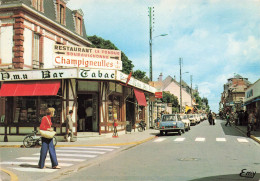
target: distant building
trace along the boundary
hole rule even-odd
[[[226,112],[227,111],[238,111],[244,108],[242,107],[244,100],[245,96],[245,92],[246,90],[251,84],[248,80],[248,78],[243,78],[241,75],[237,74],[232,78],[230,78],[226,81],[228,82],[223,86],[224,89],[221,95],[220,107],[220,111]]]

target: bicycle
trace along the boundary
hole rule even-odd
[[[42,145],[42,142],[41,137],[36,136],[36,133],[39,131],[35,130],[37,131],[33,131],[34,135],[29,135],[25,136],[24,141],[23,139],[23,144],[26,148],[30,148],[30,147],[38,145]],[[57,142],[57,141],[56,137],[53,137],[53,145],[56,146]]]

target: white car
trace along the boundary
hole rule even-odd
[[[184,126],[186,131],[190,130],[190,125],[191,123],[187,115],[188,114],[179,114],[182,122],[184,123]]]
[[[190,121],[190,125],[196,125],[197,123],[196,115],[194,114],[188,114],[187,116]]]

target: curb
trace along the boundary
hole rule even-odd
[[[121,143],[112,143],[96,144],[83,144],[67,145],[57,145],[54,147],[76,147],[93,146],[120,146],[131,145],[140,144],[146,142],[155,138],[157,136],[150,136],[150,137],[140,141],[131,142]],[[23,145],[0,145],[0,148],[23,148]]]
[[[250,138],[254,140],[255,141],[260,144],[260,140],[256,137],[254,135],[250,135]],[[236,126],[235,127],[235,128],[242,132],[242,133],[246,135],[246,134],[243,130]]]

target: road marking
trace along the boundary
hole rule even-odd
[[[65,158],[58,158],[58,161],[68,161],[81,162],[87,160],[85,159],[79,159]],[[39,160],[39,157],[20,157],[18,158],[15,159],[24,160]],[[50,160],[50,158],[46,158],[46,160]]]
[[[6,173],[11,177],[10,180],[13,181],[18,181],[18,177],[12,172],[11,171],[0,168],[0,170]],[[0,179],[1,181],[1,177]]]
[[[114,149],[103,148],[89,147],[74,147],[73,146],[73,150],[93,150],[108,151],[113,151]],[[58,149],[72,149],[71,147],[61,147]]]
[[[10,167],[8,168],[14,169],[19,171],[28,172],[36,172],[51,173],[57,171],[57,169],[48,169],[44,168],[46,169],[32,168],[26,168],[14,167]]]
[[[20,161],[22,162],[0,162],[0,165],[22,165],[20,166],[27,165],[34,166],[38,166],[38,162],[24,162]],[[59,166],[68,167],[66,166],[71,166],[74,164],[66,163],[59,163]],[[45,165],[48,166],[52,166],[51,162],[45,162]]]
[[[198,137],[194,140],[197,142],[204,142],[205,140],[205,138]]]
[[[219,142],[226,142],[226,138],[216,138],[216,141]]]
[[[63,157],[61,156],[68,157],[66,156],[73,157],[84,157],[93,158],[98,156],[96,155],[92,155],[78,154],[69,154],[57,153],[57,155],[56,153],[57,157]],[[37,154],[32,154],[35,155],[40,156],[40,153],[35,153]]]
[[[58,152],[67,152],[80,153],[89,153],[100,154],[104,154],[107,152],[93,151],[84,151],[70,150],[64,150],[66,149],[60,150],[61,149],[55,151]]]
[[[158,138],[153,141],[154,142],[161,142],[165,140],[167,138]]]
[[[177,138],[173,141],[177,142],[181,142],[185,140],[185,138]]]
[[[248,140],[244,138],[237,138],[237,141],[243,143],[249,142],[248,141]]]

